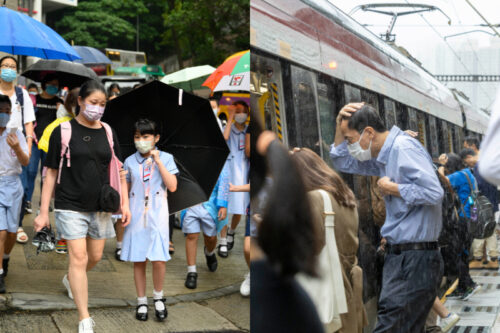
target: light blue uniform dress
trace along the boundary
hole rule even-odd
[[[243,131],[239,131],[234,124],[231,127],[230,137],[227,141],[230,151],[228,159],[230,167],[230,175],[231,173],[230,183],[234,185],[243,185],[248,184],[249,162],[248,158],[245,155],[245,136],[247,125]],[[250,197],[248,192],[230,192],[229,196],[228,213],[241,215],[245,214],[250,201]]]
[[[153,161],[153,169],[149,181],[143,182],[143,174],[148,162],[138,151],[125,160],[124,169],[128,171],[127,178],[127,182],[132,184],[129,195],[130,199],[130,207],[132,218],[130,224],[125,228],[121,256],[122,260],[134,262],[143,262],[147,260],[154,261],[166,261],[170,260],[169,249],[169,214],[167,198],[167,190],[164,184],[157,165]],[[163,164],[170,173],[175,174],[179,173],[172,155],[165,152],[160,152],[160,158]],[[145,208],[145,193],[149,185],[149,189],[148,208],[146,212]]]

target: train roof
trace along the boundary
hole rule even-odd
[[[460,126],[463,126],[461,111],[457,101],[450,90],[425,70],[413,62],[407,57],[372,33],[345,13],[326,0],[272,0],[251,0],[251,46],[255,47],[342,80],[371,90]],[[470,130],[481,133],[485,130],[484,119]],[[476,111],[469,104],[468,113],[472,120]],[[484,116],[475,115],[478,119]]]

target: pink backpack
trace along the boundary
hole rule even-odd
[[[116,190],[120,195],[121,202],[120,207],[123,202],[121,195],[121,190],[120,171],[122,167],[123,163],[116,157],[114,150],[114,143],[113,136],[111,128],[107,123],[101,122],[102,126],[105,128],[108,141],[111,150],[112,156],[109,166],[109,174],[110,186]],[[61,130],[61,149],[60,162],[58,172],[57,182],[59,185],[63,164],[64,156],[66,157],[67,167],[71,167],[70,156],[70,152],[69,143],[71,138],[72,130],[71,125],[69,120],[60,124]]]

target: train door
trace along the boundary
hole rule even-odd
[[[319,155],[323,157],[321,148],[322,144],[321,131],[318,120],[319,116],[317,105],[317,77],[316,73],[291,64],[291,74],[293,98],[293,126],[296,132],[297,145],[301,147],[306,147],[311,149]]]
[[[251,102],[252,109],[258,109],[264,121],[264,128],[275,132],[284,144],[288,146],[288,139],[286,121],[285,106],[283,90],[282,72],[279,60],[253,53],[251,54],[251,82],[250,86]]]
[[[438,127],[437,125],[438,130],[439,144],[440,153],[449,153],[450,151],[448,136],[448,126],[445,120],[438,120]]]

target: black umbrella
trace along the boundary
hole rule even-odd
[[[43,77],[50,73],[56,73],[61,87],[67,87],[70,89],[81,86],[85,82],[90,79],[96,79],[98,78],[95,72],[91,69],[79,63],[76,63],[63,60],[40,60],[28,68],[22,75],[23,76],[37,82],[42,81]]]
[[[117,133],[124,159],[136,152],[133,140],[134,132],[134,123],[141,118],[149,118],[158,124],[161,137],[157,147],[173,155],[179,170],[177,191],[169,194],[168,198],[170,214],[208,200],[215,185],[229,153],[229,150],[208,100],[188,93],[158,81],[153,81],[120,96],[107,103],[103,121],[108,123]]]

